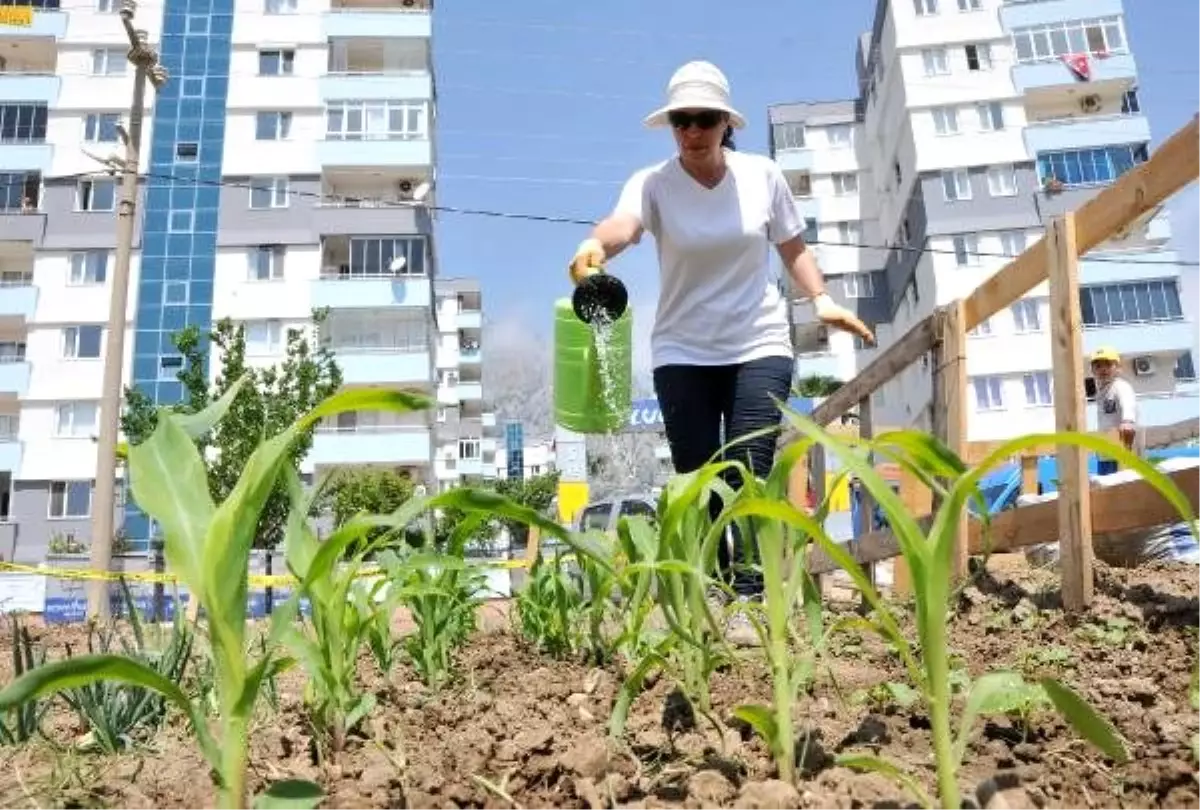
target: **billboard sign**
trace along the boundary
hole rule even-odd
[[[656,398],[647,398],[632,401],[626,432],[639,432],[662,431],[664,427],[661,409]],[[805,397],[793,397],[787,402],[790,408],[802,414],[810,414],[818,404],[818,400]]]

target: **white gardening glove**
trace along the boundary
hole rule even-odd
[[[874,344],[875,340],[871,331],[860,319],[847,309],[838,304],[826,293],[820,293],[811,300],[817,317],[825,325],[857,335],[867,344]]]

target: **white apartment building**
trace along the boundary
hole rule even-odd
[[[878,0],[871,31],[862,35],[857,52],[858,98],[844,102],[776,105],[770,109],[773,154],[787,174],[817,238],[832,293],[876,324],[881,349],[939,306],[965,295],[1042,235],[1049,217],[1073,209],[1149,155],[1150,126],[1138,99],[1138,73],[1118,0]],[[1144,424],[1166,424],[1195,415],[1198,408],[1194,350],[1197,343],[1194,303],[1183,301],[1168,217],[1162,209],[1084,259],[1081,274],[1085,354],[1104,344],[1116,347],[1137,390]],[[1054,428],[1046,285],[974,330],[968,352],[970,438],[983,440]],[[929,426],[930,373],[927,365],[916,364],[875,395],[875,420],[881,424]],[[847,379],[879,350],[857,351],[851,339],[836,334],[797,361]],[[858,250],[857,257],[828,255],[828,243],[856,241],[888,250]],[[802,305],[795,314],[801,338],[814,320]]]
[[[139,4],[134,25],[146,30],[171,78],[161,90],[148,92],[142,143],[142,184],[128,309],[125,378],[164,405],[182,395],[171,334],[191,323],[205,328],[225,317],[246,325],[249,361],[267,363],[283,359],[288,328],[307,325],[313,309],[329,310],[318,338],[334,348],[347,386],[395,386],[424,390],[444,408],[400,417],[374,413],[346,414],[320,427],[303,471],[316,476],[345,465],[382,465],[408,471],[428,483],[443,481],[437,450],[459,441],[445,432],[452,419],[472,439],[484,440],[477,353],[461,348],[479,340],[478,287],[439,301],[435,294],[437,256],[433,243],[436,94],[431,58],[432,17],[429,0],[156,0]],[[116,235],[116,185],[85,152],[106,156],[119,151],[118,125],[128,114],[134,74],[115,0],[38,0],[30,26],[0,26],[0,454],[0,556],[37,561],[55,534],[89,539],[97,418]],[[148,519],[127,503],[123,530],[136,548],[152,535]]]

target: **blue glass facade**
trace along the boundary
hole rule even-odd
[[[505,424],[506,446],[507,474],[510,479],[524,479],[524,455],[523,426],[521,422],[514,421]]]
[[[206,329],[211,325],[221,174],[230,65],[234,0],[166,0],[160,58],[171,79],[156,93],[144,216],[141,268],[138,288],[133,355],[133,384],[160,405],[178,403],[183,397],[182,385],[177,381],[178,358],[170,338],[172,334],[192,323]],[[145,547],[150,535],[149,520],[132,502],[126,508],[125,532],[135,547]]]

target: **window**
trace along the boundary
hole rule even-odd
[[[990,196],[997,197],[1015,196],[1017,192],[1017,185],[1015,167],[1011,165],[989,167],[987,174],[987,179]]]
[[[115,76],[124,75],[126,71],[127,59],[125,49],[115,48],[101,48],[92,51],[91,71],[93,76]]]
[[[170,211],[168,221],[168,231],[172,233],[191,233],[194,223],[194,211]]]
[[[46,141],[47,133],[48,107],[45,103],[0,103],[0,141],[14,143],[42,143]]]
[[[89,438],[94,435],[97,429],[98,417],[98,404],[94,402],[71,402],[58,405],[55,411],[55,436],[61,438]]]
[[[805,148],[805,127],[803,123],[781,123],[772,125],[772,134],[775,150],[779,151],[801,149]]]
[[[807,173],[790,173],[785,175],[791,192],[794,196],[801,197],[810,197],[812,192],[811,183],[811,176]]]
[[[842,124],[831,126],[827,128],[827,134],[829,145],[834,148],[839,148],[850,147],[853,141],[852,128],[850,125]]]
[[[1140,104],[1136,89],[1132,89],[1125,92],[1122,97],[1122,114],[1136,114],[1140,113]]]
[[[84,125],[84,140],[93,143],[114,143],[119,140],[117,128],[120,121],[120,115],[116,113],[95,113],[86,115]]]
[[[1001,245],[1001,250],[1006,256],[1015,257],[1023,253],[1027,246],[1027,239],[1024,231],[1004,231],[999,234]]]
[[[846,297],[850,299],[871,298],[874,294],[874,277],[872,273],[855,273],[841,276]]]
[[[1082,322],[1086,326],[1097,326],[1148,323],[1183,319],[1178,283],[1173,279],[1156,280],[1085,286],[1080,290]]]
[[[163,303],[166,305],[186,305],[189,300],[189,284],[185,281],[171,280],[173,281],[165,281],[163,285]]]
[[[261,246],[251,249],[248,256],[248,273],[250,281],[267,281],[282,280],[284,276],[284,262],[286,249],[282,246]]]
[[[964,48],[968,69],[971,71],[986,71],[992,69],[992,59],[990,46],[987,44],[967,44]]]
[[[1019,334],[1038,332],[1042,330],[1042,326],[1040,317],[1041,311],[1041,301],[1036,298],[1026,298],[1017,301],[1011,307],[1015,330]]]
[[[256,209],[287,208],[289,203],[289,184],[286,176],[276,178],[266,178],[252,179],[250,183],[250,209]]]
[[[181,142],[176,144],[175,158],[177,162],[195,162],[198,158],[198,143],[192,142]]]
[[[81,181],[77,187],[76,204],[76,210],[82,212],[111,212],[115,210],[116,194],[116,179],[90,179]]]
[[[187,98],[195,98],[202,97],[204,93],[204,78],[183,78],[181,81],[181,96]]]
[[[349,241],[349,263],[338,268],[341,277],[377,277],[406,276],[421,277],[425,275],[425,259],[426,247],[423,237],[398,238],[352,237]],[[391,269],[397,257],[405,259],[403,266],[397,270]]]
[[[0,415],[0,441],[6,442],[17,441],[19,434],[19,417],[16,415]]]
[[[835,173],[831,176],[834,188],[834,193],[838,195],[849,195],[856,194],[858,190],[857,175],[853,173]]]
[[[17,172],[0,172],[0,212],[18,212],[28,210],[37,210],[41,187],[41,176],[39,172]]]
[[[481,452],[481,443],[479,438],[459,438],[459,459],[476,459],[480,458]]]
[[[71,254],[69,260],[68,285],[85,285],[102,284],[106,282],[109,252],[102,250],[92,250]]]
[[[114,13],[117,9],[117,4],[116,0],[97,0],[96,5],[96,11],[100,13]]]
[[[807,242],[816,243],[818,239],[818,224],[816,219],[811,217],[804,217],[804,229],[802,233],[802,238]]]
[[[1186,351],[1178,356],[1174,369],[1174,378],[1179,381],[1195,381],[1197,377],[1193,357],[1191,351]]]
[[[923,49],[921,53],[923,62],[925,75],[929,76],[944,75],[949,73],[947,54],[946,50],[942,48],[935,48],[933,49]]]
[[[957,0],[958,9],[963,12],[981,10],[983,7],[983,0]]]
[[[945,135],[956,134],[959,130],[957,111],[954,107],[935,107],[931,109],[935,130],[940,135]]]
[[[1002,387],[1002,381],[1000,377],[995,376],[975,377],[972,382],[975,393],[977,410],[982,411],[997,410],[1003,408]]]
[[[92,497],[92,485],[90,481],[55,481],[50,483],[49,491],[48,515],[49,519],[85,518],[89,517]]]
[[[937,14],[938,10],[938,0],[914,0],[915,11],[918,16],[927,16]]]
[[[277,140],[284,140],[289,137],[292,120],[292,112],[259,112],[256,116],[256,140],[262,141]]]
[[[970,337],[976,338],[992,336],[993,332],[991,319],[989,318],[983,321],[968,333]]]
[[[422,101],[382,100],[378,101],[342,101],[329,103],[326,108],[326,138],[333,140],[411,139],[427,138],[427,103]]]
[[[979,123],[979,127],[981,131],[998,131],[1004,129],[1004,122],[1003,107],[1001,103],[997,102],[992,102],[988,103],[981,103],[976,106]]]
[[[1051,379],[1049,373],[1045,371],[1027,373],[1023,375],[1023,380],[1026,402],[1028,406],[1048,406],[1053,404]]]
[[[1017,63],[1028,63],[1056,60],[1071,54],[1085,54],[1098,55],[1127,52],[1121,16],[1111,16],[1021,28],[1013,31],[1013,39]]]
[[[847,245],[857,245],[860,241],[860,232],[858,222],[843,221],[836,223],[838,232],[838,240],[840,244]]]
[[[1147,144],[1138,144],[1046,153],[1039,154],[1037,159],[1039,182],[1044,183],[1052,177],[1067,187],[1085,187],[1113,182],[1133,167],[1149,159]]]
[[[943,172],[942,177],[945,198],[948,202],[972,200],[972,193],[969,170],[965,169],[956,169]]]
[[[264,5],[264,13],[269,15],[274,14],[282,14],[295,13],[297,10],[298,0],[265,0]]]
[[[184,359],[182,356],[174,355],[160,358],[158,377],[159,381],[174,381],[178,380],[178,376],[184,369]]]
[[[266,76],[277,76],[290,75],[294,72],[295,50],[265,50],[259,52],[259,75]]]
[[[100,358],[102,329],[101,325],[82,325],[63,328],[62,358],[67,359],[96,359]]]
[[[973,266],[979,264],[979,253],[978,236],[974,234],[961,234],[953,237],[953,245],[956,262],[959,267]]]
[[[248,355],[274,355],[282,352],[285,346],[285,332],[281,321],[277,320],[249,321],[245,326],[246,351]]]

